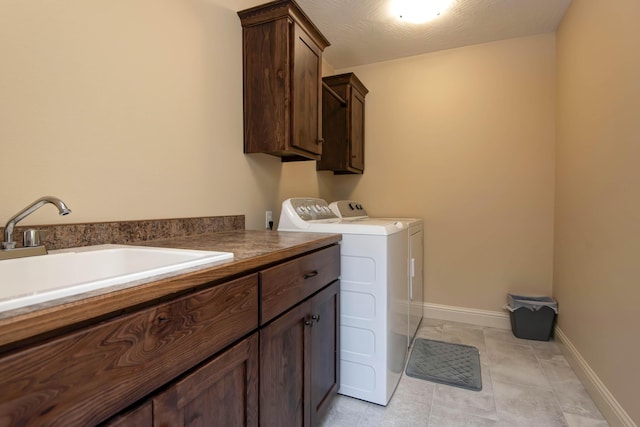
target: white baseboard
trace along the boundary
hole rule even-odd
[[[556,325],[554,330],[556,338],[567,360],[572,367],[591,396],[594,402],[612,427],[637,427],[636,424],[626,412],[582,356],[561,329]]]
[[[501,312],[468,308],[428,303],[424,303],[424,316],[428,318],[464,323],[497,328],[502,329],[511,329],[509,314]]]

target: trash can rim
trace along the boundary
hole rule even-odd
[[[537,311],[546,306],[554,310],[557,315],[558,311],[558,304],[554,297],[543,297],[527,296],[512,294],[508,293],[507,296],[508,304],[504,307],[512,312],[520,308],[526,308],[533,311]]]

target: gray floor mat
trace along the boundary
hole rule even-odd
[[[435,382],[477,391],[482,390],[481,369],[478,348],[471,346],[418,338],[416,337],[406,371],[406,375]]]

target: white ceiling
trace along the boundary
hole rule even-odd
[[[442,50],[499,40],[551,32],[555,31],[571,0],[455,0],[450,8],[431,21],[421,24],[410,24],[391,14],[391,0],[295,0],[331,43],[324,53],[324,57],[335,69],[339,69]],[[211,0],[235,11],[265,3],[260,0]]]

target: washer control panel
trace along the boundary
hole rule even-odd
[[[291,206],[297,215],[302,219],[306,221],[313,220],[317,220],[336,219],[337,217],[332,211],[325,200],[316,198],[291,198],[290,201]]]
[[[350,200],[342,200],[340,201],[333,202],[330,204],[330,208],[339,218],[357,218],[361,217],[364,218],[369,217],[365,209],[362,204],[356,201]]]

